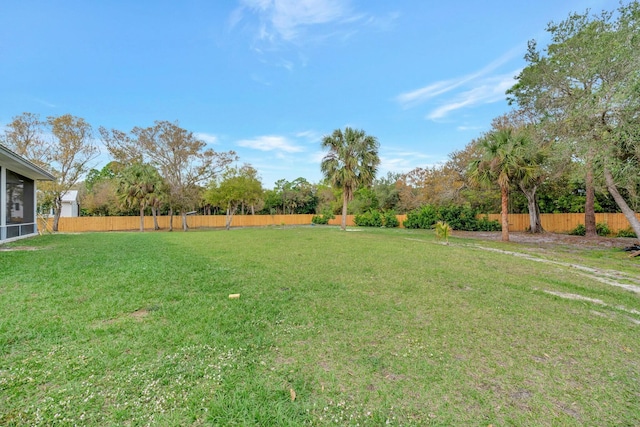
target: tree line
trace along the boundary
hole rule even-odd
[[[6,126],[1,142],[20,155],[52,171],[58,181],[44,184],[42,204],[54,207],[54,230],[57,226],[62,195],[73,187],[82,193],[82,215],[141,215],[141,230],[145,213],[182,216],[182,227],[186,231],[188,213],[225,214],[229,228],[234,214],[305,214],[342,215],[344,228],[346,214],[383,213],[409,213],[427,205],[435,207],[460,206],[471,212],[502,212],[503,240],[508,240],[508,213],[530,213],[530,232],[541,232],[540,212],[584,212],[586,235],[596,235],[595,212],[623,211],[636,234],[640,236],[640,225],[635,215],[640,206],[640,6],[636,0],[612,12],[571,14],[564,20],[547,26],[552,41],[541,51],[534,40],[530,41],[525,57],[527,64],[506,94],[513,111],[493,120],[490,130],[470,141],[464,149],[452,152],[443,164],[377,178],[379,140],[359,129],[337,129],[322,139],[321,146],[327,152],[320,165],[325,179],[314,184],[301,177],[292,181],[278,180],[273,189],[265,189],[255,168],[249,164],[238,165],[238,157],[234,151],[219,152],[206,148],[206,144],[176,122],[157,121],[150,127],[135,127],[128,132],[100,127],[96,136],[86,120],[69,115],[41,119],[35,114],[23,113]],[[98,155],[96,137],[100,138],[113,160],[100,170],[89,169],[90,162]]]

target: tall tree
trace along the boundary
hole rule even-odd
[[[130,135],[114,130],[101,129],[100,133],[110,153],[115,159],[123,162],[140,161],[151,164],[159,170],[167,186],[167,200],[170,216],[176,211],[181,213],[183,231],[187,230],[187,213],[196,208],[201,198],[201,189],[230,163],[237,159],[235,152],[217,152],[212,149],[206,149],[206,143],[196,138],[193,133],[180,127],[177,122],[155,121],[154,126],[143,128],[135,126]],[[172,230],[172,220],[170,219],[170,230]]]
[[[2,142],[13,151],[37,165],[43,167],[47,167],[51,153],[50,154],[51,147],[44,138],[43,133],[43,127],[47,124],[36,114],[25,112],[18,116],[13,117],[12,121],[6,125],[3,137],[0,140]]]
[[[342,219],[341,226],[342,230],[346,230],[347,204],[353,198],[354,192],[361,186],[370,186],[375,178],[380,161],[378,154],[379,146],[377,138],[366,134],[363,130],[355,130],[347,126],[344,131],[337,129],[329,136],[324,136],[322,140],[322,148],[330,150],[321,161],[321,170],[325,177],[334,187],[342,189],[343,193]]]
[[[482,157],[471,162],[469,166],[469,178],[473,181],[484,185],[498,184],[501,191],[501,211],[502,241],[509,241],[508,204],[510,186],[524,179],[531,171],[531,167],[523,161],[527,144],[527,136],[523,133],[518,133],[509,128],[503,128],[489,133],[481,142],[483,150]]]
[[[51,166],[57,179],[47,191],[50,196],[54,206],[54,214],[53,231],[57,231],[62,207],[62,196],[72,188],[89,169],[89,163],[99,155],[99,151],[93,141],[93,132],[90,124],[81,118],[68,114],[60,116],[47,118],[47,123],[55,141],[48,155]]]
[[[509,90],[510,100],[540,116],[544,124],[563,141],[575,147],[574,155],[581,157],[585,166],[586,195],[585,224],[588,234],[595,235],[594,184],[598,175],[609,176],[607,187],[617,201],[624,200],[615,196],[617,189],[616,179],[610,168],[615,167],[616,156],[610,156],[617,140],[610,135],[629,118],[626,112],[635,111],[635,118],[639,108],[640,60],[640,4],[637,0],[620,7],[617,14],[606,12],[596,15],[573,13],[565,20],[558,23],[551,23],[547,28],[553,39],[544,52],[538,52],[535,41],[531,41],[525,58],[528,64],[519,75],[517,84]],[[632,226],[636,227],[637,218],[629,211],[620,206]]]
[[[213,206],[219,207],[225,210],[226,214],[225,222],[226,230],[230,229],[233,217],[241,205],[253,205],[261,199],[263,191],[262,186],[257,174],[257,170],[250,165],[246,164],[239,168],[235,167],[229,168],[223,172],[220,182],[212,181],[205,193],[205,200]]]
[[[399,191],[396,185],[401,176],[399,173],[388,172],[386,176],[375,180],[373,185],[374,191],[378,200],[380,208],[386,211],[395,211],[399,201]]]
[[[550,159],[551,150],[553,146],[553,140],[545,136],[543,127],[527,119],[523,111],[513,111],[493,120],[492,128],[496,130],[502,129],[515,132],[524,136],[517,142],[521,145],[519,153],[522,171],[527,172],[519,174],[516,184],[527,200],[527,205],[530,221],[529,231],[534,234],[543,232],[540,216],[540,208],[537,198],[537,190],[552,172],[553,168]]]
[[[48,117],[46,121],[41,121],[37,115],[29,113],[25,113],[14,118],[5,131],[4,142],[7,146],[18,154],[38,165],[49,169],[56,178],[54,182],[43,183],[40,187],[45,197],[42,203],[52,205],[54,209],[53,231],[58,231],[58,227],[62,204],[62,196],[74,186],[89,169],[88,164],[100,154],[93,141],[91,125],[81,118],[68,114],[55,117]],[[50,133],[51,139],[44,137],[45,133]]]
[[[120,204],[117,198],[117,175],[123,167],[119,162],[111,161],[100,170],[92,169],[87,173],[84,183],[85,191],[80,201],[83,213],[92,216],[100,216],[117,215],[121,213],[120,208]]]

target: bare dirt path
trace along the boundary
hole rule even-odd
[[[474,244],[472,246],[482,250],[497,252],[527,259],[536,262],[546,263],[576,270],[577,273],[608,285],[622,288],[640,294],[640,276],[624,272],[602,268],[595,268],[577,264],[559,261],[529,253],[511,251]],[[545,233],[538,235],[526,233],[510,233],[510,242],[531,244],[540,249],[556,249],[560,246],[580,248],[623,248],[638,242],[636,238],[618,238],[596,237],[590,238],[551,233]],[[454,236],[474,239],[499,241],[501,237],[500,232],[454,232]]]

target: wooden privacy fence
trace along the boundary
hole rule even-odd
[[[585,213],[567,213],[565,214],[541,214],[541,222],[542,226],[546,231],[560,233],[565,233],[574,229],[580,224],[585,224]],[[596,223],[606,223],[613,234],[621,230],[629,228],[630,224],[622,213],[596,213]],[[529,227],[529,214],[509,214],[509,231],[526,231]],[[496,220],[500,223],[500,214],[488,214],[489,220]],[[636,214],[636,217],[640,218],[640,214]]]
[[[61,217],[59,224],[59,231],[66,232],[109,231],[127,231],[140,229],[140,216],[118,216],[116,217]],[[231,227],[257,227],[287,225],[296,225],[311,224],[312,215],[234,215]],[[225,215],[191,215],[186,218],[189,228],[225,228]],[[164,230],[168,230],[170,218],[166,216],[158,216],[158,226]],[[153,230],[154,226],[152,216],[144,216],[144,230]],[[182,219],[180,215],[174,215],[172,223],[174,229],[180,230],[182,226]],[[51,230],[53,219],[48,218],[48,229]]]
[[[60,218],[59,232],[122,231],[140,230],[140,218],[136,216],[126,217],[90,217]],[[313,215],[234,215],[231,227],[258,227],[292,225],[310,225]],[[574,229],[578,224],[584,224],[584,214],[541,214],[542,226],[546,231],[564,233]],[[187,218],[189,228],[223,228],[225,224],[225,215],[194,215]],[[619,213],[602,213],[596,215],[596,223],[606,223],[611,231],[615,233],[630,226],[623,214]],[[529,226],[529,214],[509,214],[509,231],[526,231]],[[158,222],[161,229],[165,230],[169,228],[169,216],[158,216]],[[145,216],[144,221],[144,230],[153,230],[153,220],[152,216]],[[180,230],[182,225],[180,216],[173,216],[173,229]],[[347,225],[351,226],[355,225],[353,215],[347,215]],[[334,225],[340,225],[341,217],[337,216],[328,223]],[[488,214],[490,220],[500,220],[500,214]],[[402,228],[402,223],[406,218],[406,214],[397,216]],[[48,218],[47,228],[51,231],[53,219]],[[640,218],[640,214],[635,214]]]

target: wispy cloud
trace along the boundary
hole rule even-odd
[[[397,99],[406,109],[422,103],[429,99],[448,92],[458,87],[471,80],[473,78],[465,77],[459,79],[443,80],[413,91],[400,94]]]
[[[264,151],[272,151],[288,153],[304,152],[303,148],[293,143],[283,136],[260,136],[253,139],[246,139],[238,141],[236,145],[243,147]]]
[[[396,97],[396,101],[404,108],[412,108],[429,101],[440,100],[440,106],[436,108],[426,116],[430,119],[438,119],[457,109],[480,104],[495,102],[505,97],[504,92],[514,84],[513,77],[520,71],[518,70],[508,74],[490,75],[522,53],[524,47],[519,45],[509,51],[479,70],[460,77],[433,82],[421,88],[402,93]]]
[[[313,130],[307,130],[305,131],[297,132],[295,135],[296,138],[302,138],[306,140],[310,143],[319,143],[322,137],[322,134]]]
[[[404,149],[392,148],[387,148],[380,155],[380,170],[379,177],[389,172],[396,172],[405,173],[419,166],[424,167],[425,163],[436,163],[437,159],[432,155],[427,154]]]
[[[230,15],[228,19],[229,28],[233,29],[237,27],[244,29],[253,28],[257,44],[265,48],[253,46],[254,51],[263,53],[283,43],[301,45],[306,45],[310,43],[323,43],[329,39],[336,40],[342,40],[350,38],[362,28],[371,28],[383,31],[391,29],[399,14],[391,13],[382,17],[375,17],[369,14],[356,12],[351,5],[351,0],[239,0],[239,5]]]
[[[209,144],[217,144],[219,138],[215,135],[199,132],[197,132],[193,135],[197,138]]]
[[[47,107],[52,108],[57,108],[57,105],[54,104],[45,100],[39,99],[40,98],[35,98],[35,101]]]
[[[269,80],[262,77],[262,76],[255,73],[252,73],[250,76],[251,80],[253,80],[255,82],[265,86],[271,86],[272,84],[273,83]]]
[[[462,125],[456,127],[456,130],[461,132],[472,131],[476,131],[484,129],[484,127],[483,126],[471,125]]]
[[[294,40],[305,27],[339,21],[348,15],[348,7],[346,2],[341,0],[241,0],[241,9],[247,9],[260,17],[259,38],[271,40],[277,37],[289,41]],[[239,21],[237,10],[232,16],[236,23]]]
[[[401,173],[405,173],[410,171],[418,167],[426,167],[424,162],[417,161],[418,159],[414,158],[392,157],[380,156],[380,164],[378,176],[383,176],[388,172]]]
[[[518,69],[514,72],[477,81],[472,89],[460,93],[432,111],[425,117],[432,120],[441,119],[451,112],[466,107],[497,102],[505,99],[505,91],[515,84],[514,76],[518,74]]]

